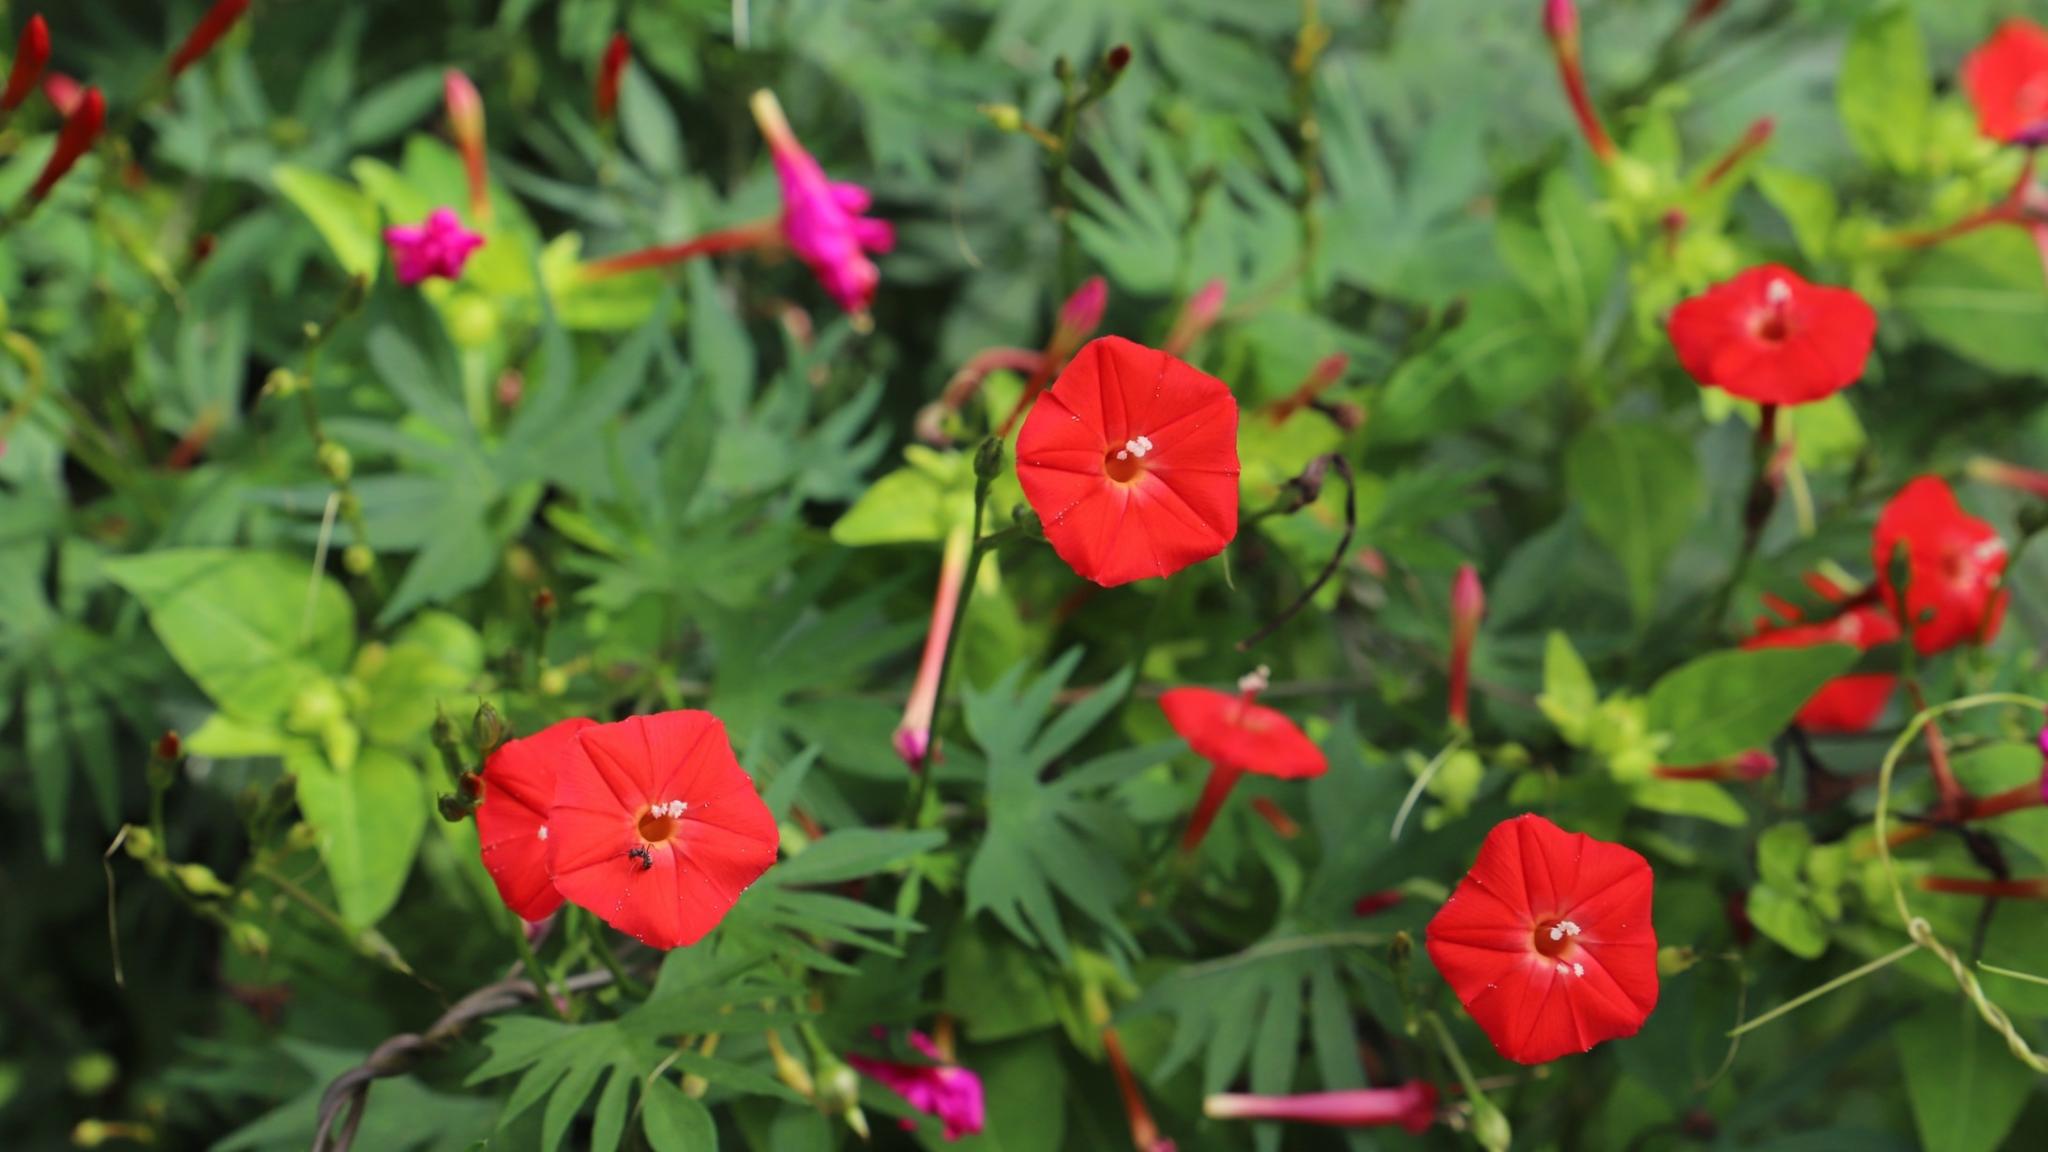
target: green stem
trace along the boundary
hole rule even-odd
[[[515,914],[513,918],[512,936],[522,965],[538,991],[537,998],[543,1001],[558,1019],[567,1022],[569,1018],[564,1007],[553,993],[554,984],[549,978],[527,936],[524,920]],[[614,972],[614,979],[620,975]]]
[[[921,825],[932,785],[933,767],[939,745],[940,718],[943,714],[948,683],[958,641],[967,621],[975,590],[980,561],[993,544],[1015,529],[1007,529],[983,538],[981,531],[987,498],[993,480],[977,477],[971,530],[975,538],[967,562],[958,604],[945,642],[934,692],[931,727],[918,766],[906,822],[913,825]]]
[[[1423,1013],[1423,1018],[1435,1033],[1443,1052],[1469,1097],[1475,1104],[1484,1102],[1490,1106],[1484,1091],[1469,1067],[1448,1027],[1435,1011]]]
[[[628,974],[613,953],[603,935],[603,930],[596,916],[579,912],[577,918],[589,943],[590,948],[596,955],[601,965],[610,973],[622,992],[628,995],[639,995],[643,991],[638,982]]]
[[[1919,950],[1921,946],[1918,942],[1910,942],[1904,946],[1823,984],[1732,1030],[1727,1035],[1732,1038],[1739,1037],[1859,979],[1876,972]]]

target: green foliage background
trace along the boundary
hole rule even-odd
[[[1828,563],[1865,582],[1875,509],[1907,478],[1985,455],[2048,468],[2048,288],[2027,235],[1994,228],[1922,252],[1885,248],[1884,233],[1946,224],[2004,195],[2020,159],[1981,140],[1952,83],[1956,61],[2023,0],[1737,0],[1690,33],[1682,0],[1586,0],[1584,37],[1594,91],[1631,160],[1603,175],[1575,137],[1532,0],[1324,1],[1328,46],[1297,88],[1300,5],[1229,0],[271,0],[164,97],[153,70],[203,6],[113,0],[50,7],[58,68],[106,88],[117,135],[0,243],[9,355],[0,359],[0,1145],[57,1148],[94,1120],[147,1127],[158,1147],[303,1148],[323,1085],[517,959],[469,826],[435,819],[434,715],[491,700],[517,729],[689,705],[718,712],[785,828],[785,856],[706,945],[639,964],[648,995],[582,997],[574,1024],[532,1010],[498,1017],[372,1093],[358,1148],[839,1148],[854,1137],[773,1075],[771,1033],[809,1063],[948,1013],[990,1096],[985,1150],[1128,1147],[1099,1028],[1113,1014],[1160,1125],[1186,1149],[1471,1146],[1464,1100],[1423,1137],[1204,1121],[1206,1091],[1302,1091],[1451,1076],[1388,962],[1394,934],[1419,932],[1495,820],[1528,809],[1643,851],[1656,867],[1659,939],[1691,952],[1641,1036],[1529,1073],[1497,1059],[1419,954],[1406,978],[1414,1003],[1444,1012],[1526,1148],[2031,1148],[2048,1100],[1924,953],[1746,1036],[1732,1053],[1727,1030],[1906,941],[1866,840],[1874,771],[1905,710],[1864,740],[1780,737],[1805,692],[1853,662],[1845,649],[1729,655],[1761,601]],[[1340,540],[1342,491],[1244,534],[1225,562],[1091,597],[1047,548],[1010,546],[985,571],[965,630],[934,829],[902,827],[906,775],[890,744],[925,630],[942,537],[966,514],[972,445],[1006,404],[970,405],[951,430],[966,450],[915,445],[912,418],[977,350],[1043,344],[1057,303],[1088,273],[1112,286],[1105,330],[1156,343],[1202,283],[1228,283],[1226,316],[1189,354],[1244,404],[1245,507],[1263,508],[1314,455],[1340,452],[1357,472],[1358,563],[1250,657],[1234,647],[1298,593]],[[1837,400],[1797,411],[1798,477],[1722,620],[1709,617],[1737,553],[1753,416],[1698,390],[1674,365],[1659,318],[1680,297],[1765,258],[1865,292],[1883,317],[1869,375]],[[575,262],[755,219],[778,203],[745,96],[766,85],[834,177],[867,183],[899,233],[868,332],[848,324],[797,264],[739,257],[593,286]],[[1175,683],[1227,684],[1256,661],[1332,759],[1322,779],[1248,782],[1185,875],[1171,850],[1202,773],[1151,701]],[[472,74],[487,103],[497,224],[460,283],[402,290],[384,266],[378,229],[465,199],[439,106],[445,66]],[[1997,642],[1922,667],[1929,699],[2044,688],[2048,555],[2019,545],[2025,497],[1964,483],[1963,500],[2015,545],[2012,616]],[[1040,124],[1058,109],[1055,58],[1086,68],[1115,43],[1134,51],[1128,74],[1080,120],[1067,247],[1042,149],[976,109],[1009,103]],[[1448,753],[1396,841],[1395,810],[1450,735],[1443,721],[1450,578],[1468,560],[1487,578],[1473,744]],[[2036,904],[1915,896],[1942,938],[2001,966],[2043,973],[2048,924]],[[2033,715],[2002,709],[1949,720],[1964,783],[1983,793],[2034,779]],[[1337,351],[1364,428],[1257,414]],[[150,745],[173,727],[191,750],[151,835],[110,854],[118,987],[101,854],[124,825],[151,828]],[[17,204],[48,152],[48,110],[0,134],[0,204]],[[635,43],[615,136],[588,111],[594,64],[615,28]],[[1776,742],[1778,775],[1728,786],[1649,775]],[[2015,875],[2048,871],[2048,820],[2036,809],[1987,827]],[[1907,871],[1982,874],[1983,846],[1935,836],[1902,854]],[[1707,190],[1696,176],[1760,115],[1776,121],[1771,147]],[[2048,989],[1987,975],[1987,988],[2039,1048]],[[865,1087],[877,1146],[937,1146],[936,1125],[899,1132],[900,1100]],[[300,398],[263,392],[274,368],[310,373],[318,429],[349,455],[321,460]],[[1895,805],[1927,804],[1924,763],[1907,760]],[[1294,839],[1252,814],[1252,796],[1293,814]],[[1388,889],[1405,899],[1364,919],[1353,903]],[[1656,223],[1674,206],[1690,224],[1669,244]],[[544,586],[561,605],[551,628],[531,608]]]

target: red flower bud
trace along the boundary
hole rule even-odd
[[[68,117],[77,106],[82,96],[82,87],[77,81],[64,74],[52,71],[45,76],[42,87],[46,98],[61,117]]]
[[[463,159],[469,187],[471,214],[479,222],[488,220],[490,213],[486,159],[485,116],[481,98],[472,81],[458,69],[448,69],[444,75],[445,104],[452,136]]]
[[[595,113],[599,122],[609,122],[615,117],[624,70],[630,59],[630,42],[624,33],[617,33],[610,40],[602,60],[597,80],[594,99]]]
[[[94,144],[104,125],[105,115],[105,101],[99,89],[94,87],[86,90],[60,130],[54,151],[30,192],[30,199],[38,202],[45,198],[56,184]]]
[[[0,93],[0,111],[13,111],[30,95],[48,60],[51,46],[47,25],[43,17],[39,14],[31,17],[20,38],[5,90]]]
[[[1471,654],[1485,610],[1484,592],[1478,573],[1472,565],[1466,563],[1457,572],[1451,597],[1451,619],[1452,647],[1450,661],[1450,690],[1449,713],[1451,722],[1460,729],[1469,725],[1469,675]]]
[[[250,0],[219,0],[201,19],[170,60],[169,73],[175,78],[201,59],[228,33],[247,10]]]

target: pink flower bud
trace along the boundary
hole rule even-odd
[[[66,75],[53,71],[44,76],[42,88],[45,96],[60,116],[68,117],[78,105],[83,95],[83,88],[77,81]]]
[[[1336,1127],[1400,1126],[1415,1134],[1426,1130],[1435,1122],[1438,1098],[1436,1088],[1425,1082],[1412,1082],[1395,1087],[1314,1093],[1289,1096],[1269,1096],[1230,1094],[1211,1095],[1204,1102],[1204,1115],[1217,1119],[1285,1120]]]
[[[1060,310],[1051,344],[1053,359],[1064,360],[1095,334],[1101,323],[1108,299],[1107,282],[1098,275],[1087,280],[1067,299]]]
[[[1162,347],[1170,355],[1181,356],[1216,323],[1223,309],[1227,293],[1227,284],[1219,278],[1210,280],[1188,299]]]
[[[460,71],[451,68],[444,73],[445,105],[452,136],[462,157],[468,181],[472,216],[480,222],[490,219],[484,107],[480,96],[472,81]]]
[[[1578,14],[1573,0],[1546,0],[1544,12],[1544,28],[1547,36],[1555,42],[1570,42],[1575,44],[1579,28]]]
[[[1452,649],[1450,663],[1450,694],[1449,713],[1452,724],[1460,728],[1468,727],[1469,668],[1472,651],[1485,610],[1483,587],[1476,569],[1469,563],[1460,568],[1454,583],[1451,599]]]
[[[50,54],[51,44],[47,25],[42,15],[38,14],[30,18],[20,38],[4,92],[0,92],[0,111],[13,111],[28,97],[46,65]]]
[[[29,194],[32,201],[42,201],[56,184],[95,143],[104,125],[105,115],[105,101],[99,89],[94,87],[85,90],[59,131],[55,148]]]

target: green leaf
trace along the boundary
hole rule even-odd
[[[1628,580],[1631,603],[1639,622],[1649,618],[1663,569],[1691,526],[1701,502],[1701,480],[1690,442],[1666,427],[1646,424],[1603,424],[1591,428],[1573,443],[1567,457],[1567,484],[1590,529],[1620,561]]]
[[[1931,338],[1954,354],[1995,372],[2037,377],[2048,363],[2048,292],[2043,291],[2041,257],[2022,228],[1987,228],[1943,243],[1912,264],[1892,297],[1899,310]]]
[[[718,1145],[717,1131],[710,1114],[703,1104],[685,1094],[674,1085],[663,1079],[649,1083],[644,1094],[642,1111],[643,1131],[652,1152],[716,1152]]]
[[[944,844],[945,832],[936,830],[909,831],[863,828],[850,828],[833,833],[809,845],[799,855],[778,865],[773,873],[777,882],[785,886],[839,883],[884,871]]]
[[[1899,1027],[1895,1035],[1909,1098],[1922,1145],[1929,1152],[1990,1152],[2003,1146],[2036,1087],[2036,1075],[2010,1055],[2001,1039],[1986,1026],[1966,1001],[1950,995],[1929,1006]]]
[[[1790,227],[1801,254],[1809,261],[1818,262],[1827,258],[1838,212],[1835,192],[1825,180],[1787,168],[1763,167],[1756,172],[1757,187],[1786,220]]]
[[[1764,882],[1788,891],[1799,890],[1808,852],[1811,847],[1811,835],[1802,823],[1789,822],[1773,826],[1759,837],[1757,851],[1759,873]]]
[[[1827,950],[1828,940],[1825,922],[1797,893],[1785,891],[1769,884],[1757,884],[1750,889],[1746,903],[1746,914],[1757,930],[1795,955],[1808,960],[1819,958]]]
[[[273,554],[215,549],[159,551],[108,562],[108,576],[144,603],[152,627],[180,666],[221,709],[250,722],[275,721],[302,691],[341,668],[354,642],[354,607],[336,581],[312,571],[310,561]]]
[[[961,452],[941,452],[919,445],[905,448],[906,466],[882,475],[831,528],[833,541],[848,547],[941,541],[972,517],[974,481],[971,461]]]
[[[1911,6],[1894,2],[1870,12],[1860,20],[1844,54],[1836,98],[1851,142],[1866,158],[1886,164],[1897,172],[1912,172],[1920,166],[1932,97],[1932,82],[1926,50]]]
[[[438,706],[446,705],[451,713],[456,712],[484,666],[483,640],[471,626],[447,613],[423,613],[377,654],[366,648],[356,668],[368,699],[359,716],[366,737],[372,742],[400,748],[424,736],[431,726]]]
[[[1567,168],[1554,169],[1545,179],[1531,215],[1503,215],[1495,236],[1502,259],[1548,316],[1555,330],[1580,338],[1589,333],[1615,279],[1620,254],[1612,230]]]
[[[1647,779],[1636,784],[1631,795],[1632,802],[1638,807],[1671,815],[1695,817],[1728,827],[1740,827],[1748,824],[1748,814],[1738,801],[1717,783],[1706,781]]]
[[[328,872],[341,916],[353,927],[366,928],[380,920],[395,904],[409,874],[427,824],[429,803],[416,768],[403,758],[375,748],[364,750],[347,772],[335,769],[321,755],[302,746],[286,755],[286,768],[297,777],[297,799],[306,819],[318,834],[318,847]]]
[[[307,216],[347,273],[375,279],[382,253],[377,209],[368,197],[352,186],[316,171],[291,165],[279,165],[270,174],[279,191]]]
[[[1848,645],[1823,645],[1806,648],[1782,648],[1719,652],[1691,661],[1661,678],[1653,687],[1648,700],[1651,730],[1671,734],[1674,742],[1664,751],[1665,763],[1682,766],[1707,764],[1770,743],[1790,722],[1800,707],[1821,687],[1853,666],[1860,654]]]
[[[1537,701],[1539,708],[1569,744],[1580,745],[1585,741],[1599,703],[1598,691],[1588,668],[1567,635],[1561,631],[1551,631],[1546,641],[1543,669],[1543,690]]]
[[[1068,1146],[1065,1140],[1067,1088],[1060,1058],[1061,1044],[1051,1035],[1041,1035],[1000,1046],[977,1058],[976,1067],[983,1080],[987,1106],[986,1125],[979,1145],[987,1152],[1058,1152]]]

